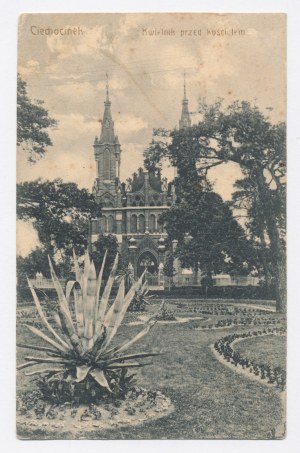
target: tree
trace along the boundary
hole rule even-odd
[[[208,289],[213,287],[214,283],[213,279],[211,275],[207,275],[201,279],[201,286],[205,288],[205,293],[207,299],[208,293]]]
[[[73,247],[78,255],[83,254],[88,244],[89,230],[89,222],[92,217],[98,217],[101,212],[93,196],[85,189],[79,189],[75,183],[64,183],[60,178],[52,181],[43,181],[39,179],[35,181],[21,183],[17,187],[17,215],[19,219],[26,221],[31,221],[38,234],[38,237],[41,243],[48,251],[52,250],[51,254],[60,260],[72,257]]]
[[[172,281],[172,277],[176,275],[176,271],[174,267],[174,258],[173,254],[171,250],[167,250],[165,256],[163,272],[167,279],[164,280],[168,282],[168,288],[170,292],[171,288],[171,287],[173,283]],[[169,241],[169,247],[171,247],[171,243]]]
[[[23,298],[32,297],[28,287],[27,278],[35,278],[37,272],[41,272],[45,278],[51,278],[50,273],[48,257],[49,256],[54,259],[51,248],[42,247],[38,247],[33,250],[26,257],[18,256],[17,259],[17,272],[18,282],[17,286],[18,292],[18,297]],[[60,278],[70,274],[72,268],[71,264],[69,260],[65,261],[60,261],[56,268],[57,274]]]
[[[267,242],[266,231],[266,227],[262,210],[262,206],[260,206],[257,188],[254,181],[247,177],[236,181],[235,184],[236,191],[233,193],[232,198],[231,205],[236,211],[241,213],[240,217],[244,219],[244,223],[249,235],[257,247],[257,251],[261,265],[258,269],[258,275],[264,275],[265,284],[268,289],[271,289],[272,283],[272,276],[273,274],[269,243]]]
[[[39,100],[33,101],[29,99],[27,92],[27,85],[18,73],[17,84],[17,145],[28,152],[28,161],[34,163],[44,155],[48,147],[53,145],[46,129],[53,128],[57,125],[57,121],[49,116],[48,111],[43,106],[43,101]]]
[[[220,196],[213,192],[203,192],[200,188],[198,192],[186,193],[184,198],[169,210],[163,213],[160,218],[160,222],[163,222],[168,233],[169,241],[178,240],[174,256],[180,259],[182,266],[186,268],[192,267],[197,271],[200,267],[202,272],[209,276],[213,274],[222,272],[231,273],[248,274],[256,265],[256,257],[252,245],[247,239],[243,229],[234,218],[229,206],[224,202]]]
[[[284,123],[274,124],[260,112],[258,108],[247,102],[235,102],[226,108],[221,107],[223,102],[219,101],[211,106],[203,104],[199,107],[203,117],[200,123],[190,128],[171,132],[170,136],[171,141],[159,139],[152,142],[144,157],[154,164],[159,163],[162,158],[168,158],[174,166],[178,166],[178,172],[183,190],[192,191],[191,180],[194,180],[194,188],[198,187],[200,178],[206,180],[209,169],[228,162],[233,162],[239,165],[245,177],[252,180],[257,190],[257,199],[259,208],[256,213],[264,228],[266,240],[269,245],[273,276],[276,290],[277,311],[284,312],[286,308],[286,284],[285,245],[284,241],[285,231],[285,188],[286,146],[285,137],[286,129]],[[182,177],[190,172],[191,178],[187,181]]]
[[[171,252],[168,250],[165,255],[165,258],[163,272],[165,276],[170,278],[174,276],[176,273],[174,266],[174,258],[172,252]]]
[[[103,276],[105,281],[109,275],[113,265],[116,255],[118,251],[118,244],[117,240],[115,236],[111,234],[99,234],[98,238],[92,245],[92,249],[91,258],[96,266],[97,272],[100,268],[106,251],[107,251],[106,263]],[[120,262],[119,265],[120,268]]]

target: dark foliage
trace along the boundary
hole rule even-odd
[[[93,217],[99,215],[99,207],[95,201],[94,197],[85,189],[79,189],[75,183],[64,183],[60,178],[52,181],[43,181],[39,179],[35,181],[21,183],[17,187],[17,213],[18,219],[32,222],[34,227],[37,231],[40,242],[46,248],[52,247],[54,254],[60,254],[62,258],[71,256],[74,247],[78,255],[82,254],[86,248],[88,243],[88,238],[89,220]]]
[[[272,384],[276,383],[277,387],[284,391],[286,384],[286,371],[280,367],[276,367],[274,368],[265,364],[258,364],[254,361],[250,360],[246,357],[241,356],[238,352],[236,352],[230,344],[237,339],[242,338],[248,338],[254,336],[258,336],[266,334],[285,334],[286,330],[283,326],[278,328],[269,328],[265,331],[257,331],[239,334],[235,334],[224,337],[214,343],[214,349],[229,362],[235,365],[235,366],[240,365],[243,369],[247,368],[252,373],[262,379],[266,379],[268,384]]]
[[[57,126],[57,121],[49,116],[47,111],[43,106],[43,101],[39,100],[33,101],[28,97],[27,90],[27,85],[18,73],[17,88],[17,145],[28,152],[28,161],[34,163],[44,155],[48,147],[52,146],[52,142],[48,134],[47,130]]]
[[[41,377],[36,380],[36,384],[41,393],[42,399],[52,404],[72,403],[73,405],[88,404],[96,404],[104,400],[111,401],[118,399],[123,399],[128,391],[133,385],[133,381],[134,375],[128,375],[128,370],[125,368],[119,371],[110,371],[106,373],[107,378],[112,391],[111,393],[106,389],[102,387],[89,375],[84,381],[78,383],[70,381],[64,378],[58,379],[52,379],[48,377]]]
[[[135,294],[128,308],[129,313],[130,312],[143,312],[146,310],[146,306],[150,304],[150,302],[153,297],[154,296],[149,294],[149,290],[145,287],[140,289],[136,290]]]
[[[160,221],[164,223],[170,240],[177,240],[178,244],[173,256],[179,258],[183,267],[200,267],[201,271],[209,275],[222,272],[229,273],[248,274],[252,269],[256,268],[257,260],[256,252],[251,243],[247,238],[244,230],[234,218],[229,206],[216,193],[199,190],[185,196],[185,199],[161,215]]]
[[[99,234],[97,239],[92,245],[91,258],[95,265],[97,272],[99,272],[100,267],[104,257],[106,250],[107,252],[106,261],[106,265],[104,269],[104,279],[106,280],[110,272],[118,250],[118,243],[115,235],[109,234]],[[122,264],[122,260],[118,260],[120,261],[119,265],[119,269]]]
[[[194,206],[193,202],[189,197],[197,197],[200,190],[206,192],[211,190],[211,185],[208,179],[209,172],[212,168],[230,162],[238,165],[246,180],[250,181],[255,190],[256,195],[255,202],[250,202],[244,208],[250,220],[254,213],[259,224],[259,237],[257,241],[257,248],[264,251],[265,245],[262,239],[266,237],[269,244],[271,267],[267,267],[267,259],[262,265],[267,280],[271,272],[275,286],[278,311],[284,312],[286,308],[286,271],[284,238],[285,232],[285,181],[286,159],[286,127],[284,123],[272,124],[256,106],[252,106],[249,102],[237,101],[223,109],[222,102],[219,101],[210,106],[203,104],[199,107],[203,118],[198,124],[180,131],[175,130],[170,133],[167,141],[165,131],[159,132],[146,151],[145,156],[148,165],[158,166],[165,157],[178,169],[178,177],[176,182],[178,198],[178,204],[185,200],[189,206]],[[263,253],[258,253],[261,261]]]

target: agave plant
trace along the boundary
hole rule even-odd
[[[54,315],[56,329],[48,322],[34,288],[28,279],[28,283],[43,326],[48,330],[47,334],[33,326],[25,326],[46,345],[38,345],[19,344],[18,346],[46,353],[46,355],[25,357],[25,363],[19,365],[18,369],[43,365],[43,367],[30,372],[25,375],[43,375],[52,379],[62,376],[69,381],[79,383],[90,377],[100,386],[110,392],[109,376],[113,371],[144,366],[149,363],[140,363],[136,360],[157,355],[156,353],[147,353],[143,352],[130,354],[125,353],[131,346],[147,334],[156,321],[155,318],[151,318],[145,325],[141,331],[132,338],[119,345],[111,347],[111,343],[138,288],[144,288],[143,282],[143,276],[129,288],[125,295],[125,289],[124,278],[120,281],[114,302],[109,307],[109,299],[118,264],[118,255],[117,255],[102,294],[101,289],[102,279],[106,258],[106,253],[97,279],[94,265],[86,252],[83,271],[81,269],[74,251],[74,260],[76,280],[67,282],[65,295],[53,268],[50,257],[49,262],[52,280],[57,293],[57,311]],[[70,304],[70,300],[72,293],[74,297],[74,316]]]
[[[135,291],[135,293],[133,298],[129,306],[128,311],[144,311],[146,307],[146,305],[149,305],[151,300],[154,296],[153,295],[149,295],[149,290],[147,287],[147,282],[146,282],[142,285],[144,286],[138,287]]]

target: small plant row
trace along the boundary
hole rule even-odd
[[[242,355],[233,349],[232,344],[235,340],[270,334],[277,334],[282,335],[286,333],[286,329],[282,327],[280,328],[269,328],[262,331],[248,332],[230,335],[223,337],[214,343],[214,349],[228,362],[237,367],[239,365],[244,369],[266,381],[269,384],[276,384],[279,389],[283,391],[286,385],[286,372],[281,366],[273,367],[267,364],[259,364],[252,360]]]
[[[162,308],[156,316],[155,319],[158,321],[176,321],[176,318],[174,312],[166,308]]]
[[[211,315],[231,315],[246,314],[250,313],[262,315],[263,314],[270,314],[270,311],[261,308],[256,308],[244,307],[244,308],[226,304],[202,304],[200,305],[179,303],[181,304],[177,304],[176,311],[181,312],[190,312],[206,314]]]
[[[258,319],[251,317],[247,317],[243,318],[237,318],[233,319],[233,318],[219,320],[217,323],[213,324],[205,324],[201,326],[202,329],[221,328],[233,326],[255,325],[279,325],[281,324],[281,320],[277,318],[264,318]]]
[[[80,421],[93,420],[100,420],[104,413],[109,413],[109,417],[112,418],[118,414],[120,410],[126,411],[128,415],[133,415],[138,411],[144,413],[146,409],[157,405],[157,399],[162,392],[143,389],[137,386],[133,386],[120,398],[107,397],[106,399],[101,399],[102,404],[100,410],[99,401],[92,402],[87,399],[84,406],[84,411],[80,410],[83,406],[75,399],[69,401],[64,397],[61,391],[62,400],[45,400],[41,388],[38,390],[28,391],[22,394],[17,397],[17,409],[19,414],[26,416],[31,412],[37,419],[60,420],[65,420],[70,413],[71,418],[77,418],[80,413]]]

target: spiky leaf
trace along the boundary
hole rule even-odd
[[[100,386],[106,388],[110,393],[111,391],[111,389],[105,376],[103,371],[99,369],[94,369],[90,371],[90,374]]]
[[[91,370],[91,366],[89,365],[81,365],[76,367],[76,382],[80,382],[84,380],[87,376],[90,370]]]
[[[95,312],[95,322],[96,322],[98,317],[98,313],[100,301],[100,294],[102,282],[103,274],[104,270],[108,251],[106,250],[105,252],[101,266],[101,267],[97,281],[97,291],[96,295]]]
[[[58,335],[49,323],[46,318],[44,314],[39,300],[35,290],[32,285],[29,279],[27,278],[29,288],[30,288],[36,307],[41,320],[43,324],[54,337],[66,348],[68,348],[68,344]]]
[[[93,262],[91,262],[89,268],[87,280],[87,287],[85,305],[85,326],[84,335],[86,343],[86,349],[90,349],[93,345],[94,327],[94,321],[96,296],[97,290],[96,271]]]
[[[68,351],[66,350],[68,349],[64,347],[57,343],[46,335],[41,331],[33,326],[27,325],[25,326],[33,333],[41,338],[56,349],[62,352]]]
[[[58,373],[65,371],[65,368],[43,368],[45,369],[41,369],[27,373],[25,373],[26,376],[30,376],[43,374]]]
[[[101,331],[101,326],[104,319],[105,314],[110,294],[112,286],[114,281],[118,263],[118,254],[117,252],[112,269],[109,276],[102,296],[100,301],[98,313],[97,319],[98,318],[96,326],[96,334],[99,335]]]
[[[77,257],[74,248],[73,250],[73,256],[74,266],[76,279],[79,283],[81,281],[82,273],[79,266]]]

